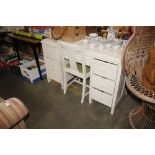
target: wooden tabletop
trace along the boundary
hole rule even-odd
[[[27,37],[20,35],[11,33],[7,35],[15,39],[25,42],[33,44],[37,44],[40,43],[41,40]]]

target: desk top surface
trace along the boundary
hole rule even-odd
[[[30,38],[23,36],[11,33],[7,35],[9,35],[9,36],[15,39],[25,42],[33,44],[39,44],[40,42],[40,40],[36,39]]]
[[[86,41],[82,40],[77,42],[72,43],[68,43],[60,41],[58,41],[48,38],[45,39],[41,41],[41,42],[45,44],[50,46],[51,45],[57,45],[55,46],[59,45],[60,46],[69,48],[75,50],[79,50],[81,49],[86,51],[86,55],[88,56],[89,55],[95,55],[99,57],[105,57],[105,56],[109,58],[109,59],[113,59],[110,61],[116,60],[117,62],[121,62],[122,57],[124,52],[124,49],[122,48],[114,49],[113,47],[105,48],[102,49],[97,46],[93,47],[93,48],[89,46],[89,45]]]

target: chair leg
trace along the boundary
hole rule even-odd
[[[90,93],[89,95],[89,104],[92,104],[92,100],[90,96]]]
[[[64,73],[64,94],[66,94],[67,90],[67,79],[65,71]]]
[[[85,102],[84,101],[86,88],[86,80],[87,79],[83,78],[83,83],[82,94],[81,103]]]

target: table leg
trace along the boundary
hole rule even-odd
[[[0,46],[2,46],[4,42],[3,36],[0,34]]]
[[[2,33],[4,32],[0,33],[0,46],[5,45],[9,47],[11,46],[11,44],[5,40],[5,36],[6,38],[8,33],[6,32]]]
[[[18,47],[18,43],[16,41],[12,40],[13,44],[13,47],[15,51],[17,54],[18,61],[20,61],[21,60]]]
[[[39,54],[41,54],[41,45],[39,44],[38,46]]]
[[[39,73],[41,81],[43,79],[40,68],[38,54],[37,53],[36,46],[32,45],[34,46],[32,46],[33,52],[37,66]]]

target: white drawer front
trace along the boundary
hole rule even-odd
[[[60,82],[60,76],[59,69],[60,71],[60,66],[58,61],[54,59],[48,58],[45,57],[44,60],[45,60],[45,64],[47,75],[47,77],[58,82]]]
[[[46,67],[48,66],[52,66],[50,67],[54,68],[59,66],[58,60],[50,58],[44,57],[44,60]]]
[[[79,51],[74,51],[76,50],[72,51],[72,53],[73,53],[75,57],[77,62],[81,62],[81,52]],[[67,50],[63,48],[61,49],[65,51],[64,52],[65,56],[63,56],[67,59],[69,59],[69,57],[66,51]]]
[[[53,70],[49,68],[46,69],[47,77],[55,81],[60,82],[59,70]]]
[[[113,94],[115,86],[115,82],[101,77],[97,76],[93,74],[91,77],[91,86],[103,91],[109,93],[109,94]]]
[[[48,57],[52,58],[59,59],[59,55],[58,51],[56,47],[52,47],[44,45],[41,47],[43,47],[43,51],[44,57]]]
[[[113,80],[117,79],[116,78],[118,66],[113,64],[112,64],[102,61],[94,59],[93,58],[92,67],[92,71],[93,73],[107,78]]]
[[[113,97],[107,94],[93,88],[91,90],[91,98],[109,107],[111,107],[112,101],[112,99]]]

